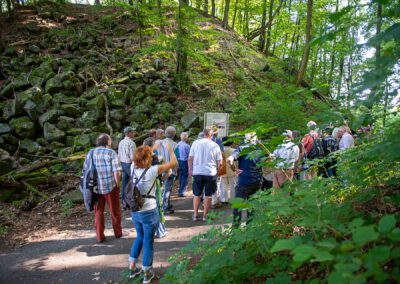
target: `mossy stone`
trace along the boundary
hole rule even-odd
[[[12,130],[13,133],[17,136],[21,138],[31,138],[31,139],[35,138],[36,133],[36,129],[35,124],[28,118],[30,117],[21,117],[19,118],[15,118],[10,121],[10,126]]]

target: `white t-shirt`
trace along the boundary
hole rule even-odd
[[[213,176],[217,175],[217,161],[222,161],[222,154],[220,148],[216,143],[211,140],[206,138],[201,138],[203,139],[195,140],[190,150],[189,156],[193,158],[193,175],[198,175]]]
[[[155,180],[157,179],[158,173],[158,165],[154,165],[149,168],[146,173],[140,180],[137,186],[139,190],[142,195],[146,195],[152,186],[153,186],[152,190],[150,191],[148,195],[153,196],[155,197],[156,193],[156,189]],[[157,203],[155,198],[144,198],[144,203],[143,208],[139,211],[146,211],[155,209],[157,207]],[[145,169],[143,168],[135,168],[134,164],[131,165],[131,169],[132,179],[135,176],[139,179]]]
[[[345,132],[340,140],[339,144],[339,148],[340,150],[352,147],[354,146],[354,138],[350,134],[346,132],[346,134]]]

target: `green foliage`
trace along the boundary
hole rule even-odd
[[[161,280],[162,283],[289,283],[297,282],[306,283],[386,283],[396,281],[400,276],[400,231],[398,227],[400,198],[398,189],[400,177],[398,142],[395,133],[399,134],[400,120],[396,120],[388,129],[385,134],[373,136],[369,143],[341,153],[338,164],[339,174],[337,178],[322,179],[318,178],[308,181],[297,181],[272,192],[259,192],[247,202],[240,200],[232,200],[233,208],[252,209],[255,216],[249,224],[238,229],[215,227],[206,233],[194,238],[188,246],[170,259],[172,265]]]
[[[68,217],[70,215],[70,211],[74,206],[74,204],[72,200],[67,200],[62,203],[62,214],[64,217]]]

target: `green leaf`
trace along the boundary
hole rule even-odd
[[[391,233],[389,236],[389,238],[393,241],[400,241],[400,228],[395,228]]]
[[[334,260],[334,256],[328,252],[326,251],[317,251],[314,253],[315,259],[312,260],[312,262],[322,262]]]
[[[348,225],[349,229],[354,229],[360,227],[364,224],[364,220],[361,218],[356,218],[352,220]]]
[[[282,239],[275,242],[275,244],[273,246],[270,251],[271,253],[278,252],[284,250],[291,250],[296,246],[296,242],[292,239]]]
[[[396,221],[394,215],[385,215],[380,221],[378,227],[378,231],[381,233],[386,234],[390,232],[394,227],[395,229]]]
[[[363,245],[371,241],[377,240],[379,236],[379,234],[375,231],[374,226],[363,226],[365,227],[360,227],[354,230],[352,235],[353,241],[357,244],[362,246]]]
[[[309,259],[313,254],[315,250],[315,248],[309,245],[300,245],[293,250],[294,255],[293,258],[294,261],[297,262],[301,263]]]

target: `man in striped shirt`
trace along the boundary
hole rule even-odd
[[[111,149],[112,141],[110,136],[106,134],[101,134],[96,141],[96,147],[93,152],[93,161],[94,167],[97,173],[97,186],[98,202],[94,205],[95,215],[96,238],[99,243],[105,241],[104,228],[105,230],[104,217],[105,204],[107,203],[112,217],[112,224],[115,237],[118,238],[122,237],[121,216],[121,212],[119,196],[120,192],[119,188],[120,184],[121,166],[116,152]]]
[[[133,159],[134,152],[136,148],[136,145],[132,139],[134,137],[135,133],[135,129],[131,127],[126,127],[124,130],[125,138],[119,143],[118,152],[118,156],[121,163],[122,169],[122,197],[121,195],[122,200],[124,200],[125,194],[125,189],[127,184],[128,184],[130,176],[130,170]]]

